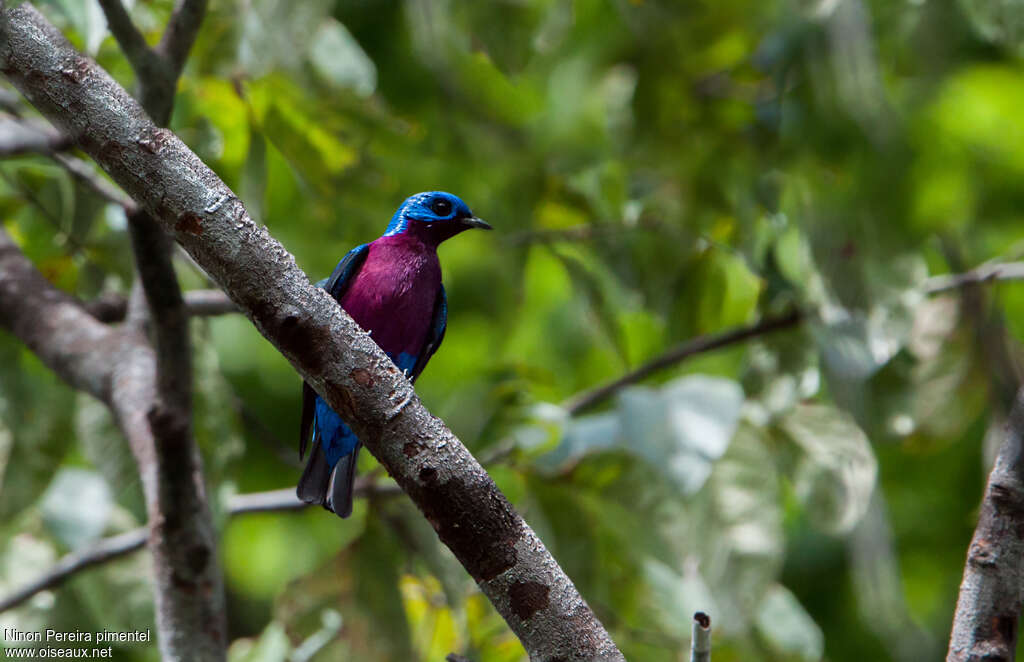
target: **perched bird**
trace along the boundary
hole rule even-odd
[[[446,329],[447,303],[436,249],[441,242],[465,230],[473,228],[491,229],[490,225],[475,216],[461,199],[446,192],[426,192],[409,197],[398,209],[380,238],[352,249],[338,264],[329,278],[319,283],[375,341],[413,383],[441,343]],[[351,514],[354,477],[360,441],[340,417],[308,384],[304,383],[300,439],[300,459],[304,456],[307,445],[312,440],[312,452],[297,487],[298,496],[303,502],[320,504],[344,518]]]

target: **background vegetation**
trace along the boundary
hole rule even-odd
[[[172,127],[235,191],[316,281],[352,246],[377,237],[400,200],[420,190],[445,189],[461,195],[497,232],[463,234],[440,249],[450,306],[448,338],[416,387],[424,401],[473,450],[562,564],[630,660],[680,660],[696,608],[713,614],[716,660],[922,660],[942,657],[988,461],[986,433],[1000,424],[1015,384],[1024,288],[994,279],[978,288],[949,287],[939,276],[989,262],[1015,262],[1024,250],[1022,6],[993,0],[678,2],[646,0],[366,1],[213,0],[180,86]],[[221,534],[234,660],[439,660],[452,650],[481,661],[523,660],[522,647],[404,496],[382,493],[361,501],[345,523],[319,510],[226,517],[230,495],[291,486],[298,478],[299,377],[240,315],[195,320],[197,430]],[[135,463],[103,406],[70,390],[9,335],[0,345],[0,595],[16,588],[67,552],[145,523]],[[133,272],[124,216],[42,155],[0,161],[0,213],[8,229],[49,280],[85,299],[129,289]],[[144,553],[88,571],[0,617],[0,627],[94,630],[150,628],[153,614]],[[570,412],[573,397],[661,355],[674,344],[793,311],[804,313],[799,324],[681,362],[585,412]],[[52,0],[38,3],[69,37],[127,86],[133,78],[94,1]],[[143,30],[158,35],[172,2],[137,1],[131,15]],[[183,258],[178,273],[188,289],[210,286]],[[156,660],[156,647],[124,646],[121,660]],[[375,462],[364,452],[360,472],[373,475]]]

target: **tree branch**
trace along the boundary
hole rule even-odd
[[[97,0],[107,20],[108,27],[140,80],[149,75],[148,68],[156,54],[149,46],[144,37],[134,24],[121,0]]]
[[[170,131],[155,127],[135,101],[101,69],[78,52],[33,9],[24,6],[7,12],[9,27],[5,46],[0,53],[3,72],[44,115],[74,138],[117,182],[163,225],[238,305],[259,329],[343,418],[421,510],[523,643],[533,660],[621,660],[625,659],[552,556],[458,439],[423,407],[407,380],[365,332],[323,291],[312,286],[291,255],[248,215],[238,197]]]
[[[222,660],[224,655],[226,632],[223,619],[223,597],[211,521],[205,505],[194,446],[166,446],[181,430],[162,419],[162,409],[155,402],[155,359],[150,346],[134,326],[110,327],[90,316],[74,299],[50,285],[16,246],[8,234],[0,228],[0,325],[12,332],[68,383],[93,395],[108,404],[138,463],[150,523],[149,548],[154,558],[156,606],[161,649],[166,660]]]
[[[144,37],[134,24],[121,0],[98,0],[107,20],[108,26],[136,75],[139,96],[143,106],[157,124],[164,125],[168,123],[173,105],[174,90],[178,75],[172,71],[167,61],[155,50],[148,45]]]
[[[693,617],[690,662],[710,662],[711,658],[711,620],[709,615],[703,612],[696,612]]]
[[[73,177],[95,193],[106,200],[123,208],[126,214],[130,216],[138,212],[138,207],[135,202],[118,188],[96,173],[92,165],[72,155],[59,153],[54,153],[50,156],[68,171]]]
[[[240,312],[237,306],[220,290],[191,290],[183,293],[185,311],[192,317],[207,317]],[[85,310],[99,321],[110,323],[121,322],[126,318],[128,307],[128,298],[121,294],[108,292],[90,301],[82,303]]]
[[[123,556],[144,547],[147,539],[147,531],[144,526],[134,530],[102,540],[89,548],[69,553],[61,558],[55,565],[38,578],[0,600],[0,613],[18,606],[40,592],[59,585],[72,575],[89,568]]]
[[[181,74],[189,52],[197,36],[207,8],[208,0],[179,0],[166,27],[160,43],[157,47],[157,52],[167,60],[176,78]]]
[[[67,137],[46,124],[23,119],[13,116],[8,115],[0,117],[0,158],[15,156],[33,153],[48,154],[69,149],[72,145],[72,141]]]
[[[1004,262],[983,264],[969,271],[956,274],[947,274],[931,277],[926,280],[923,287],[926,294],[937,294],[961,288],[970,285],[996,281],[1024,280],[1024,262]]]
[[[799,311],[795,310],[782,316],[766,318],[755,324],[712,335],[700,336],[677,345],[667,351],[662,355],[610,382],[575,395],[564,402],[563,406],[572,417],[593,407],[607,399],[623,388],[636,383],[661,370],[676,364],[692,356],[725,347],[776,331],[797,326],[804,318]]]
[[[965,662],[969,660],[1012,660],[1016,651],[1019,619],[1024,600],[1024,459],[1024,389],[1017,396],[1005,429],[1005,437],[987,484],[977,527],[969,548],[954,619],[946,662]]]
[[[106,402],[110,400],[111,368],[122,341],[120,335],[82,310],[73,298],[53,287],[24,256],[6,231],[0,226],[0,324],[27,345],[40,359],[69,384]]]
[[[77,550],[62,557],[54,566],[26,585],[0,600],[0,613],[19,606],[41,591],[56,587],[77,573],[129,554],[142,548],[146,543],[148,532],[145,526],[101,540],[87,549]],[[252,513],[300,510],[308,508],[312,505],[298,500],[294,488],[287,488],[273,491],[234,495],[229,499],[226,512],[231,517]],[[399,495],[401,491],[396,485],[380,485],[368,477],[359,477],[353,491],[358,495],[377,497]]]

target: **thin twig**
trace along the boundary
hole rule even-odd
[[[1024,280],[1024,262],[1007,262],[999,263],[984,264],[964,273],[939,275],[931,277],[924,282],[923,289],[926,294],[937,294],[961,288],[967,285],[998,281]]]
[[[65,168],[73,177],[95,193],[106,200],[123,208],[127,215],[134,215],[138,210],[137,204],[118,187],[97,173],[93,165],[81,159],[68,154],[58,153],[53,153],[49,155],[59,164]]]
[[[77,550],[64,556],[53,566],[36,579],[0,600],[0,613],[21,605],[37,593],[57,586],[76,573],[121,557],[143,548],[148,536],[148,527],[139,527],[130,531],[101,540],[87,549]],[[231,517],[253,513],[280,512],[303,510],[312,505],[297,499],[294,487],[279,490],[235,495],[229,498],[226,513]],[[393,482],[386,484],[377,484],[374,477],[364,476],[357,479],[354,489],[355,494],[370,497],[396,496],[403,492]]]
[[[208,0],[179,0],[166,27],[156,51],[166,59],[176,78],[180,75],[188,55],[197,36],[207,8]]]
[[[604,401],[623,388],[636,383],[657,372],[698,354],[722,348],[779,330],[795,327],[802,321],[803,315],[796,309],[782,316],[766,318],[757,323],[718,334],[701,336],[675,346],[660,356],[612,381],[603,385],[580,393],[566,400],[563,405],[569,414],[574,416]]]
[[[147,531],[144,526],[122,534],[104,539],[89,548],[72,552],[64,556],[51,568],[38,578],[0,600],[0,613],[18,606],[40,592],[58,585],[74,574],[86,569],[126,555],[143,547],[147,539]]]
[[[221,290],[209,289],[207,290],[191,290],[183,293],[186,312],[193,317],[209,317],[240,312],[236,305]],[[120,322],[126,318],[128,307],[128,298],[122,294],[109,292],[101,295],[95,299],[82,303],[85,310],[98,320],[109,323]]]
[[[105,15],[110,31],[132,66],[138,77],[142,76],[155,54],[131,19],[121,0],[97,0]]]
[[[66,150],[72,148],[72,140],[67,136],[57,131],[51,125],[29,119],[23,119],[13,114],[0,116],[0,158],[36,153],[49,155],[55,152]]]
[[[711,658],[711,620],[709,615],[703,612],[696,612],[693,617],[690,662],[710,662]]]

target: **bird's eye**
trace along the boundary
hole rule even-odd
[[[446,216],[452,212],[452,203],[445,199],[441,198],[432,202],[430,207],[433,212],[439,216]]]

